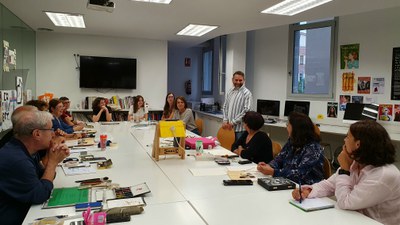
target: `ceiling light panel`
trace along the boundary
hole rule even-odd
[[[286,0],[284,1],[264,10],[261,13],[284,15],[291,16],[310,9],[326,3],[331,1],[333,0]]]
[[[218,26],[200,25],[190,24],[176,34],[178,35],[193,36],[201,36],[217,28]]]
[[[169,3],[173,0],[130,0],[132,1],[147,2],[152,3],[167,4],[171,4]]]
[[[66,27],[81,28],[85,28],[85,23],[83,17],[83,15],[77,14],[64,13],[52,12],[45,12],[46,14],[56,27],[57,26]]]

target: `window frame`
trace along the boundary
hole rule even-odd
[[[214,66],[214,50],[211,48],[207,48],[203,50],[202,55],[202,74],[201,85],[201,89],[202,95],[212,95],[213,93],[213,86],[214,70],[213,72]],[[210,52],[211,59],[211,63],[207,64],[210,68],[211,72],[209,80],[210,90],[204,90],[206,80],[205,78],[205,74],[204,67],[205,63],[204,58],[206,53],[208,53]]]
[[[332,100],[335,98],[336,88],[336,72],[337,50],[338,24],[338,18],[336,17],[329,20],[314,22],[310,22],[306,24],[302,24],[298,23],[289,25],[288,63],[287,96],[288,99],[293,99],[316,100]],[[322,28],[325,27],[331,27],[331,38],[330,51],[331,49],[330,67],[329,90],[327,94],[310,94],[296,93],[292,93],[293,87],[293,76],[292,76],[294,68],[295,37],[295,32],[301,30]]]

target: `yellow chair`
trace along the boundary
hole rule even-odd
[[[272,141],[273,159],[274,158],[280,153],[282,148],[281,144],[275,141]]]
[[[199,135],[202,136],[203,126],[203,120],[201,119],[195,119],[195,123],[197,128],[199,132]]]
[[[332,171],[330,162],[324,155],[324,162],[323,167],[324,179],[327,179],[332,175]]]
[[[220,141],[221,146],[229,150],[231,150],[232,145],[235,141],[235,133],[233,129],[229,130],[228,129],[224,129],[221,127],[218,131],[217,136],[219,143]]]

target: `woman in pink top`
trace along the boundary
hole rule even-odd
[[[337,206],[342,209],[352,210],[356,210],[386,225],[400,225],[400,173],[394,164],[395,158],[395,149],[386,130],[381,125],[374,121],[363,120],[351,125],[347,135],[344,140],[343,150],[338,157],[340,167],[337,172],[328,179],[315,184],[311,186],[307,185],[302,186],[302,198],[310,198],[330,196],[336,195],[337,200]],[[295,189],[292,193],[293,199],[300,200],[299,190]]]

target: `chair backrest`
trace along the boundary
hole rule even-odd
[[[324,179],[328,179],[332,174],[331,164],[330,163],[328,159],[324,156],[323,173],[324,171]]]
[[[203,126],[203,120],[201,119],[195,119],[195,123],[200,135],[201,136],[202,136]]]
[[[232,145],[235,141],[235,133],[233,129],[229,130],[230,129],[224,129],[221,127],[218,131],[217,136],[219,143],[220,141],[221,146],[229,150],[231,150]]]
[[[282,148],[281,144],[275,141],[272,141],[273,157],[274,158],[280,153]]]

